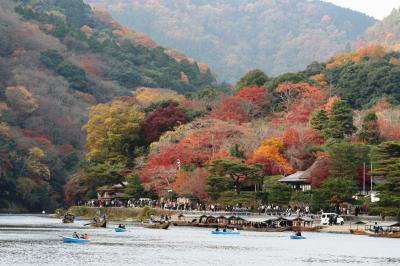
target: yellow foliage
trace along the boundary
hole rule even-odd
[[[136,99],[139,103],[140,104],[145,107],[149,106],[153,103],[154,103],[171,100],[170,101],[182,102],[180,101],[186,100],[184,96],[180,95],[175,91],[170,90],[166,89],[157,88],[153,88],[139,87],[134,93],[134,95]]]
[[[93,105],[97,103],[95,96],[94,96],[91,94],[78,91],[76,91],[75,94],[77,96],[85,102],[91,105]]]
[[[9,109],[8,105],[4,102],[0,102],[0,117],[2,117],[4,113],[7,113],[5,112],[9,111]]]
[[[43,178],[48,179],[50,176],[50,170],[47,165],[41,162],[41,161],[47,157],[45,152],[41,149],[38,147],[32,147],[34,148],[30,148],[28,153],[29,155],[27,163],[28,167],[30,171],[33,175],[42,177]]]
[[[11,136],[11,130],[8,125],[7,123],[1,122],[0,123],[0,137],[3,138],[10,138]]]
[[[23,86],[11,86],[6,88],[6,93],[5,93],[8,101],[11,106],[15,108],[24,113],[31,113],[38,109],[38,105],[36,101],[30,92]]]
[[[182,76],[180,78],[183,83],[188,84],[189,84],[189,79],[187,75],[183,72],[180,72],[180,76]]]
[[[310,77],[310,79],[316,81],[318,84],[320,88],[324,89],[328,88],[328,85],[329,87],[327,80],[326,82],[325,75],[322,73],[320,73]]]
[[[141,123],[144,121],[145,113],[140,112],[133,102],[125,100],[115,100],[110,103],[104,104],[98,104],[90,109],[89,120],[83,129],[87,132],[86,143],[86,157],[88,160],[99,159],[114,159],[122,162],[128,160],[124,151],[128,150],[134,141],[138,140]]]

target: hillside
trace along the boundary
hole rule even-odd
[[[394,9],[391,14],[383,19],[382,21],[378,21],[375,25],[367,29],[365,33],[359,40],[359,45],[363,45],[366,43],[374,42],[379,43],[390,49],[397,51],[400,51],[400,8],[398,9]]]
[[[299,71],[311,62],[326,60],[336,52],[350,47],[356,38],[363,33],[366,28],[372,26],[375,20],[360,13],[321,1],[291,0],[268,1],[260,0],[218,0],[214,1],[194,0],[187,1],[169,0],[146,1],[142,0],[118,0],[114,1],[94,0],[85,0],[90,4],[103,7],[111,12],[112,16],[125,25],[148,34],[160,43],[169,47],[173,47],[201,61],[207,62],[218,75],[221,81],[233,82],[249,69],[259,68],[269,75],[275,75],[287,72]]]
[[[361,203],[353,198],[363,185],[362,163],[373,161],[375,174],[387,178],[389,183],[380,195],[390,197],[393,182],[399,184],[400,142],[400,93],[400,53],[387,51],[380,45],[369,45],[358,50],[338,54],[323,63],[313,63],[304,70],[296,73],[286,73],[269,79],[262,71],[249,71],[236,83],[234,94],[224,95],[210,87],[186,98],[176,94],[166,94],[156,89],[140,89],[131,97],[117,98],[105,104],[100,104],[91,109],[88,122],[84,127],[86,134],[86,155],[81,167],[65,186],[66,199],[69,204],[93,198],[97,187],[128,181],[125,192],[132,198],[150,197],[156,199],[182,196],[197,199],[206,204],[217,203],[227,207],[242,204],[246,206],[257,206],[259,201],[283,205],[299,202],[309,205],[314,212],[342,202]],[[280,175],[289,175],[298,171],[306,171],[312,190],[304,192],[294,191],[291,186],[278,182]],[[395,200],[389,199],[381,202],[387,213],[396,213],[398,206]]]
[[[85,136],[81,128],[87,120],[89,107],[102,102],[110,101],[113,97],[132,95],[132,91],[139,87],[171,88],[170,94],[192,92],[214,83],[214,78],[207,67],[194,61],[175,51],[163,48],[146,36],[123,27],[103,12],[93,10],[81,0],[60,1],[62,0],[20,1],[5,0],[0,3],[0,209],[25,210],[37,210],[53,208],[63,203],[63,186],[67,178],[77,167],[82,157],[85,140]]]

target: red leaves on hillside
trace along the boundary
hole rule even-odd
[[[164,108],[158,108],[146,118],[142,126],[145,136],[147,142],[150,143],[158,140],[162,133],[166,131],[171,130],[176,126],[180,124],[185,123],[187,119],[186,115],[175,106],[177,105],[171,103],[168,107]]]
[[[239,123],[249,122],[249,113],[251,113],[251,106],[248,105],[250,101],[243,100],[242,98],[235,96],[226,96],[222,97],[219,103],[212,111],[210,115],[211,117],[226,121],[233,121]]]
[[[260,112],[261,110],[267,103],[265,96],[266,92],[267,92],[267,88],[263,86],[253,86],[249,87],[245,87],[240,90],[236,95],[237,97],[245,99],[251,101],[255,106],[257,108],[257,112]]]

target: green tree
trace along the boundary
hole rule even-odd
[[[355,180],[358,175],[357,169],[362,166],[364,162],[369,162],[369,146],[359,143],[355,143],[344,141],[340,142],[334,143],[328,147],[329,157],[330,158],[328,166],[330,174],[333,177],[349,179],[353,179]]]
[[[378,185],[376,189],[379,193],[379,199],[378,205],[384,207],[388,207],[395,208],[396,210],[397,215],[395,216],[399,217],[400,215],[400,176],[394,177],[396,176],[392,176],[387,179],[383,184]]]
[[[234,184],[235,190],[237,194],[240,194],[241,188],[242,183],[247,180],[259,176],[261,167],[258,165],[249,165],[240,161],[232,160],[215,160],[211,162],[209,167],[209,171],[212,175],[216,176],[227,177],[231,178]]]
[[[62,75],[69,83],[71,87],[71,88],[82,91],[86,92],[88,91],[87,87],[88,83],[85,71],[79,67],[69,62],[61,62],[63,63],[59,64],[57,70],[58,74]]]
[[[232,180],[226,177],[216,176],[210,176],[207,178],[206,191],[207,194],[214,202],[218,200],[223,192],[233,189],[234,187]]]
[[[284,183],[280,182],[276,182],[278,183],[273,184],[269,191],[268,192],[268,202],[276,204],[281,204],[285,205],[288,204],[291,198],[292,192],[292,188],[288,185]]]
[[[381,141],[381,139],[377,115],[374,113],[368,113],[364,118],[361,131],[360,132],[358,136],[359,138],[367,143],[372,144],[379,144]]]
[[[400,177],[400,141],[388,141],[390,142],[385,142],[373,148],[372,153],[372,160],[374,164],[374,168],[373,175],[377,175],[389,177]]]
[[[331,204],[338,204],[342,202],[351,202],[353,196],[357,191],[357,187],[356,183],[353,179],[345,178],[329,178],[324,180],[319,188],[312,190],[312,206],[313,210],[327,209]]]
[[[230,152],[230,156],[235,157],[240,159],[244,159],[245,158],[244,153],[243,151],[239,149],[239,145],[237,144],[233,144],[231,147]]]
[[[90,163],[84,166],[84,171],[85,175],[82,181],[86,184],[96,188],[101,186],[108,185],[114,185],[119,183],[124,186],[123,182],[125,178],[122,173],[126,170],[124,163],[115,163],[105,162],[103,163]]]
[[[235,92],[239,91],[244,87],[256,85],[259,86],[263,86],[269,79],[269,77],[262,71],[258,69],[253,69],[255,70],[251,70],[248,72],[242,77],[240,79],[236,84],[235,87]]]
[[[322,109],[318,109],[314,111],[311,116],[310,123],[311,127],[314,129],[321,131],[325,130],[328,126],[329,122],[329,119],[326,110]]]
[[[356,130],[356,128],[353,124],[353,111],[349,105],[345,101],[340,100],[333,104],[331,112],[329,116],[329,121],[328,126],[324,132],[324,135],[336,139],[342,139],[353,134]]]
[[[64,60],[63,56],[56,50],[52,49],[50,49],[40,53],[40,61],[44,64],[51,69],[55,70]]]
[[[140,177],[138,173],[132,173],[132,174],[126,177],[127,185],[124,191],[126,194],[132,197],[139,198],[143,195],[144,191],[144,188],[141,181]]]

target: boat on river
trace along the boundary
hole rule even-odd
[[[349,229],[350,234],[359,235],[367,235],[367,232],[365,230],[355,229]]]
[[[62,222],[65,223],[74,223],[75,217],[74,215],[70,214],[69,215],[68,213],[64,215],[62,219]]]
[[[145,223],[143,224],[145,228],[154,229],[165,229],[165,230],[169,228],[170,224],[170,222],[167,222],[163,223]]]
[[[366,224],[365,228],[366,230],[365,231],[368,235],[372,237],[393,238],[400,238],[400,222],[373,222]]]
[[[216,230],[212,231],[211,230],[211,234],[220,235],[238,235],[241,233],[238,231],[214,231]]]
[[[122,228],[118,227],[114,229],[116,233],[117,232],[126,232],[126,228]]]
[[[302,236],[295,235],[291,235],[290,238],[291,239],[297,240],[306,239],[306,237]]]
[[[89,243],[90,241],[90,239],[77,238],[65,236],[63,236],[63,242],[66,243]]]

